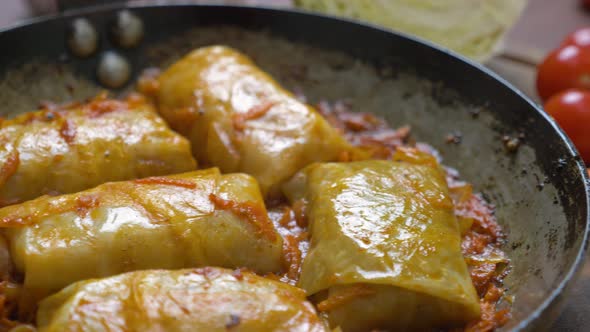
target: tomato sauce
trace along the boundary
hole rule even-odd
[[[457,172],[452,169],[447,169],[447,179],[454,205],[455,214],[460,222],[470,222],[470,227],[463,232],[462,251],[467,263],[472,281],[480,297],[480,305],[482,312],[480,319],[469,323],[463,330],[471,332],[491,331],[504,325],[510,318],[510,308],[498,309],[504,298],[503,279],[509,266],[509,261],[501,250],[504,234],[494,215],[494,208],[477,194],[472,192],[470,185],[459,180]],[[426,144],[412,141],[410,126],[403,126],[397,129],[390,128],[386,122],[368,113],[352,112],[348,103],[340,101],[333,103],[321,102],[316,106],[320,113],[335,127],[340,129],[351,144],[371,152],[371,158],[406,160],[427,164],[439,159],[437,150]],[[425,158],[413,153],[413,149],[431,154],[434,159]]]
[[[276,206],[269,209],[269,216],[273,223],[275,228],[283,238],[283,261],[284,273],[278,276],[271,276],[278,280],[294,285],[296,284],[299,278],[304,257],[306,256],[309,248],[309,234],[307,231],[307,219],[304,213],[304,208],[303,201],[297,201],[289,207],[287,203],[278,201],[268,204]]]
[[[105,93],[99,95],[92,100],[88,104],[83,105],[83,109],[91,118],[100,116],[104,114],[114,112],[116,111],[129,110],[129,104],[125,101],[121,101],[112,99],[108,99],[108,95]]]
[[[501,250],[504,235],[494,216],[494,208],[476,193],[473,193],[470,185],[459,180],[457,172],[447,168],[447,177],[455,213],[460,225],[467,225],[462,231],[462,251],[468,266],[471,278],[480,298],[481,318],[467,324],[464,328],[453,330],[474,332],[491,331],[504,325],[510,318],[510,308],[506,306],[503,279],[508,271],[509,261]],[[210,194],[209,199],[217,209],[226,210],[247,220],[262,235],[276,240],[275,228],[283,239],[283,274],[266,276],[295,285],[301,272],[301,267],[310,247],[307,218],[304,201],[297,201],[290,205],[283,201],[267,202],[268,214],[262,205],[251,202],[238,202]],[[355,146],[369,152],[370,157],[375,159],[410,158],[412,162],[420,161],[424,164],[431,164],[440,159],[436,150],[426,144],[413,141],[410,127],[406,126],[393,129],[384,121],[371,114],[350,112],[347,102],[326,103],[322,102],[316,106],[321,114]],[[372,294],[372,290],[361,284],[318,303],[318,311],[326,311],[359,296]],[[127,108],[125,102],[103,100],[107,97],[97,97],[88,107],[88,111],[96,116],[117,110]],[[241,130],[245,128],[245,122],[265,115],[272,107],[274,103],[264,103],[239,116],[232,119],[236,129]],[[161,177],[151,177],[134,181],[138,184],[155,184],[176,186],[194,190],[197,184],[186,180]],[[5,282],[0,284],[0,329],[16,325],[10,318],[14,309],[1,290]],[[0,181],[5,181],[15,172],[18,165],[18,152],[10,156],[0,170]],[[75,206],[75,212],[82,216],[100,203],[94,197],[79,197]],[[28,224],[29,215],[0,220],[3,226]],[[67,125],[60,130],[61,136],[74,138],[75,132]],[[349,154],[338,156],[342,162],[355,159]],[[415,150],[430,153],[434,158],[423,158]],[[233,275],[238,279],[243,278],[241,270],[236,270]],[[150,85],[147,89],[157,90],[157,86]],[[191,117],[198,110],[190,110]]]

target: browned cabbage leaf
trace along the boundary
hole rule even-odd
[[[318,163],[307,167],[285,186],[285,191],[292,201],[303,198],[306,202],[306,212],[309,219],[311,242],[309,253],[304,260],[298,285],[319,300],[318,309],[327,312],[331,324],[350,331],[384,328],[396,329],[442,327],[460,325],[479,316],[478,299],[460,249],[461,238],[444,175],[434,158],[423,158],[419,164],[378,160],[343,163]]]
[[[48,193],[70,193],[91,188],[108,181],[118,181],[150,176],[184,172],[195,170],[196,164],[191,154],[189,141],[168,128],[165,122],[158,116],[153,107],[138,97],[124,101],[112,100],[101,95],[89,103],[28,113],[0,123],[0,207],[35,198]]]
[[[263,193],[276,193],[280,191],[279,185],[310,162],[336,160],[340,152],[350,148],[343,138],[312,108],[300,102],[290,93],[279,86],[271,77],[261,70],[246,56],[228,47],[212,46],[195,50],[168,68],[159,78],[159,90],[157,97],[160,112],[172,127],[189,138],[192,144],[194,154],[200,163],[218,167],[224,172],[243,172],[253,175],[259,182]]]
[[[226,331],[256,332],[263,331],[321,332],[327,330],[318,317],[313,306],[307,302],[303,291],[287,284],[260,277],[248,272],[233,271],[217,268],[202,268],[198,269],[170,271],[162,270],[152,270],[133,272],[108,278],[78,282],[41,302],[37,318],[40,332],[75,331],[155,331],[205,331],[209,332]]]
[[[269,219],[259,188],[254,178],[244,174],[221,175],[217,168],[182,174],[124,182],[108,183],[84,192],[56,197],[45,197],[0,209],[0,226],[10,245],[10,250],[16,270],[25,277],[22,308],[26,311],[33,307],[38,299],[71,283],[90,278],[103,277],[134,270],[156,268],[174,269],[187,267],[216,266],[233,268],[246,267],[261,273],[281,272],[282,240]]]

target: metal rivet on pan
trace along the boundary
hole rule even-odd
[[[97,76],[100,83],[109,88],[118,88],[126,84],[130,78],[131,72],[131,67],[127,59],[113,51],[106,51],[100,58],[97,69]]]
[[[98,35],[96,30],[89,20],[82,18],[77,18],[71,22],[67,30],[67,35],[66,37],[67,45],[71,53],[79,57],[87,57],[95,53],[98,47]]]
[[[123,10],[118,12],[114,21],[110,29],[110,33],[113,43],[122,48],[129,48],[137,46],[143,38],[144,28],[142,20],[137,16],[128,10]]]

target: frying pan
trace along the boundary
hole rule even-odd
[[[116,49],[106,33],[120,7],[110,5],[73,11],[61,15],[40,19],[0,32],[0,114],[9,115],[34,109],[40,100],[65,101],[89,97],[101,89],[96,80],[96,68],[101,52],[114,49],[129,61],[134,77],[142,68],[166,65],[194,47],[212,44],[227,44],[245,52],[289,89],[304,93],[309,101],[347,99],[355,110],[372,112],[384,118],[394,127],[409,124],[415,139],[429,143],[439,150],[446,165],[456,168],[485,198],[496,206],[496,216],[507,234],[504,248],[512,262],[512,269],[505,282],[514,298],[513,318],[502,330],[539,330],[550,326],[583,260],[587,239],[589,220],[586,168],[570,140],[542,110],[509,84],[485,68],[453,53],[412,37],[341,19],[296,11],[261,8],[222,6],[147,6],[127,7],[144,22],[145,35],[140,45],[131,49]],[[87,18],[101,35],[99,54],[83,59],[73,57],[67,50],[65,40],[68,26],[77,17]],[[449,144],[444,138],[449,134],[461,137],[459,144]],[[507,149],[505,143],[507,139],[521,144]],[[130,88],[129,84],[113,93],[121,93]]]

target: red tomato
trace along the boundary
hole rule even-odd
[[[554,51],[541,63],[538,69],[537,80],[537,91],[542,99],[546,100],[553,95],[570,88],[574,88],[590,90],[590,48],[582,48],[573,45],[569,45]]]
[[[590,47],[590,27],[585,27],[587,28],[582,28],[575,31],[569,35],[567,37],[564,41],[561,47],[565,46],[570,45],[575,45],[581,47]],[[590,0],[588,0],[588,3],[590,3]]]
[[[586,163],[590,163],[590,130],[587,129],[590,124],[590,92],[582,90],[571,89],[560,93],[550,98],[545,105],[545,111],[551,115],[564,130],[573,142]]]

